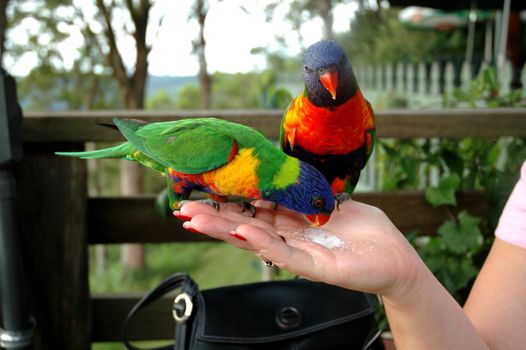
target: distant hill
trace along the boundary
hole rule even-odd
[[[159,91],[163,90],[167,92],[171,97],[176,98],[181,87],[187,84],[193,84],[197,85],[199,84],[198,80],[196,76],[159,76],[149,75],[148,77],[146,89],[146,99],[157,94]]]

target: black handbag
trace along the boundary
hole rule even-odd
[[[286,349],[309,350],[356,349],[384,349],[374,317],[375,307],[369,295],[322,283],[316,283],[303,279],[263,282],[223,287],[200,291],[197,284],[186,273],[178,273],[166,279],[139,301],[130,311],[123,325],[123,338],[127,349],[140,350],[127,340],[126,328],[129,321],[139,310],[171,291],[178,289],[174,302],[172,311],[175,321],[175,344],[157,348],[159,350],[227,350],[269,349],[276,350]]]

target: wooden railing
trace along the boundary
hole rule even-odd
[[[282,111],[221,111],[169,112],[121,111],[83,112],[42,112],[26,113],[23,124],[25,157],[17,172],[20,228],[30,305],[37,324],[35,349],[89,349],[91,341],[120,341],[120,327],[124,317],[138,297],[127,295],[89,295],[87,245],[132,242],[183,242],[209,240],[205,236],[187,233],[177,220],[160,218],[154,211],[153,196],[105,198],[88,198],[86,187],[86,162],[78,159],[53,156],[54,151],[81,150],[87,141],[112,141],[123,140],[118,132],[97,125],[103,123],[110,123],[113,116],[138,118],[148,121],[161,121],[200,116],[215,116],[259,128],[268,138],[278,139]],[[485,110],[412,111],[400,110],[386,110],[376,113],[378,138],[450,137],[455,138],[471,136],[493,139],[502,136],[526,136],[526,109],[493,109]],[[352,198],[381,207],[403,232],[416,231],[425,235],[433,234],[447,216],[447,212],[427,205],[422,192],[392,192],[388,193],[358,193]],[[129,329],[133,339],[169,338],[173,336],[173,324],[170,318],[170,300],[166,299],[161,303],[147,312]],[[458,208],[479,215],[486,215],[490,208],[484,194],[477,192],[467,192],[458,195]]]

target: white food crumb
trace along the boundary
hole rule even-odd
[[[329,249],[340,248],[344,246],[344,241],[332,234],[319,228],[311,227],[306,229],[301,233],[304,238],[308,240],[321,245]]]

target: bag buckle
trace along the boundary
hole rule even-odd
[[[172,309],[172,313],[176,323],[182,323],[186,322],[191,315],[193,310],[193,305],[191,297],[186,293],[181,293],[175,297]]]

